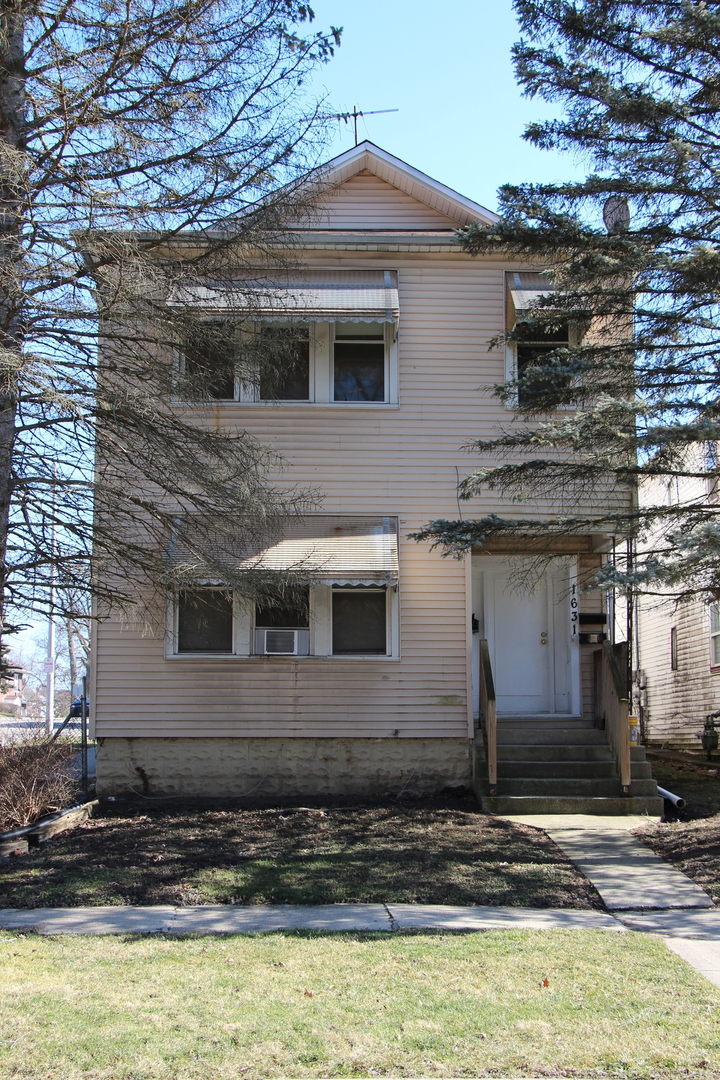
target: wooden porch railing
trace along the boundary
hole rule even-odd
[[[611,644],[606,640],[595,654],[595,705],[596,717],[603,722],[610,748],[614,756],[624,795],[631,795],[631,771],[629,725],[628,721],[629,705],[627,694]]]
[[[488,643],[486,639],[480,639],[479,643],[480,649],[480,714],[483,728],[488,770],[489,794],[493,797],[497,792],[497,720],[495,692]]]

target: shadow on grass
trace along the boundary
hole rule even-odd
[[[205,806],[148,806],[134,802],[108,804],[99,818],[0,868],[0,907],[21,907],[132,904],[218,904],[380,902],[511,905],[538,907],[602,908],[595,891],[544,833],[482,814],[474,800],[454,798],[348,806],[254,808]]]

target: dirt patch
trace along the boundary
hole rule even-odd
[[[543,832],[482,814],[472,797],[367,804],[248,808],[230,804],[164,803],[136,800],[105,802],[97,816],[78,829],[0,867],[0,907],[149,904],[287,903],[384,902],[508,905],[536,907],[603,908],[596,891]]]

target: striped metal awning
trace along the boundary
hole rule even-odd
[[[506,273],[506,280],[508,297],[507,308],[507,323],[508,329],[512,329],[516,322],[529,311],[543,298],[555,292],[554,286],[545,273],[537,272],[513,272]]]
[[[282,280],[244,279],[190,283],[175,286],[167,302],[173,306],[196,305],[212,311],[235,311],[262,319],[291,319],[304,322],[335,321],[384,322],[398,324],[399,306],[397,272],[388,270],[368,270],[364,271],[322,271],[299,273]]]
[[[173,550],[170,562],[187,580],[206,580],[205,568],[211,563],[215,568],[220,564],[231,565],[234,571],[287,571],[304,575],[311,581],[335,585],[375,585],[396,586],[398,581],[397,518],[385,516],[356,516],[312,515],[286,524],[282,536],[261,549],[253,552],[243,551],[231,552],[227,544],[220,550],[211,552],[207,561],[186,551]]]

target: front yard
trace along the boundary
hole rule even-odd
[[[465,935],[373,935],[158,938],[41,937],[0,933],[0,1076],[26,1080],[270,1080],[282,1077],[573,1077],[633,1080],[720,1079],[719,991],[650,935],[573,931],[495,931]]]
[[[134,801],[106,802],[100,817],[0,866],[0,907],[136,904],[222,904],[380,902],[511,905],[538,907],[602,908],[598,895],[549,838],[541,832],[482,814],[472,797],[343,806],[254,808]]]

